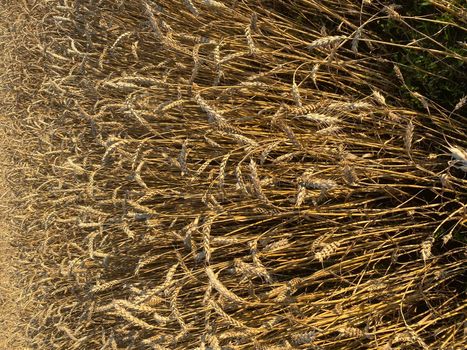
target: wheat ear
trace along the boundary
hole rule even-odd
[[[187,8],[193,15],[198,16],[199,14],[199,12],[197,8],[196,8],[191,0],[183,0],[184,5],[187,7]]]
[[[340,245],[339,242],[333,242],[323,246],[323,247],[320,251],[316,252],[314,256],[317,261],[322,262],[327,259],[337,250]]]
[[[116,311],[115,312],[117,315],[125,319],[130,322],[130,323],[143,329],[150,330],[157,328],[158,327],[153,326],[142,320],[136,317],[127,310],[122,306],[118,304],[115,304],[114,307]]]
[[[311,49],[323,47],[326,47],[339,42],[340,42],[347,37],[339,35],[337,36],[328,36],[321,38],[315,40],[308,44],[308,48]]]
[[[211,228],[213,223],[215,219],[215,215],[210,215],[205,221],[203,225],[202,231],[203,243],[203,247],[205,255],[205,260],[208,265],[210,262],[211,255],[212,251],[210,245],[210,239]]]
[[[247,304],[248,302],[235,294],[226,288],[219,280],[211,268],[211,267],[207,266],[205,270],[210,282],[214,289],[215,289],[223,296],[233,301],[243,304]]]

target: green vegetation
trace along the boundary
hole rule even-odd
[[[403,19],[390,18],[386,20],[380,20],[375,29],[381,37],[389,42],[405,46],[401,47],[389,46],[388,51],[390,59],[399,65],[404,76],[408,88],[413,92],[417,92],[448,110],[452,110],[457,102],[466,94],[467,88],[467,46],[466,42],[467,30],[460,18],[437,7],[433,1],[409,1],[404,3],[396,9]],[[403,90],[402,98],[411,100],[414,105],[423,108],[419,101],[412,97],[408,91]],[[451,6],[461,6],[462,1],[453,1]]]

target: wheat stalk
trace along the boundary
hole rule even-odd
[[[120,1],[44,1],[38,3],[7,1],[0,9],[1,44],[0,75],[7,88],[0,89],[1,195],[0,244],[10,242],[2,259],[18,269],[17,284],[26,288],[25,294],[4,283],[6,270],[0,267],[2,298],[9,318],[8,294],[19,295],[13,309],[33,326],[27,329],[33,343],[23,346],[15,334],[0,336],[0,348],[20,347],[78,349],[304,349],[399,348],[462,348],[462,295],[455,290],[461,285],[465,256],[459,235],[465,227],[464,198],[466,159],[463,109],[467,98],[450,101],[414,84],[413,69],[396,61],[399,52],[416,52],[451,64],[454,74],[463,58],[456,50],[446,50],[442,30],[458,30],[461,9],[445,0],[432,1],[426,17],[391,15],[406,35],[416,29],[417,41],[388,41],[386,34],[373,30],[389,19],[382,6],[369,5],[371,1],[244,1],[200,0]],[[432,21],[431,9],[450,12],[456,21]],[[423,22],[440,28],[439,35],[426,36]],[[410,99],[423,103],[425,114],[415,109]],[[417,288],[424,281],[427,293],[418,293]],[[385,63],[400,65],[388,73]],[[433,238],[440,236],[440,248]]]

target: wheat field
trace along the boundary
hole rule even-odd
[[[467,11],[462,1],[427,1],[434,14],[416,16],[389,1],[313,0],[34,0],[1,0],[1,76],[2,252],[2,349],[114,350],[119,349],[324,349],[463,349],[467,340],[466,326],[467,126],[465,89],[467,53],[462,39],[452,41],[442,33],[466,33]],[[431,72],[395,57],[421,57],[437,65]],[[417,88],[416,78],[426,74],[437,83]],[[422,33],[423,26],[436,26],[440,31],[430,36]],[[429,95],[450,85],[458,86],[449,93]],[[444,78],[440,69],[451,71],[455,79]],[[391,40],[384,28],[400,37]]]

